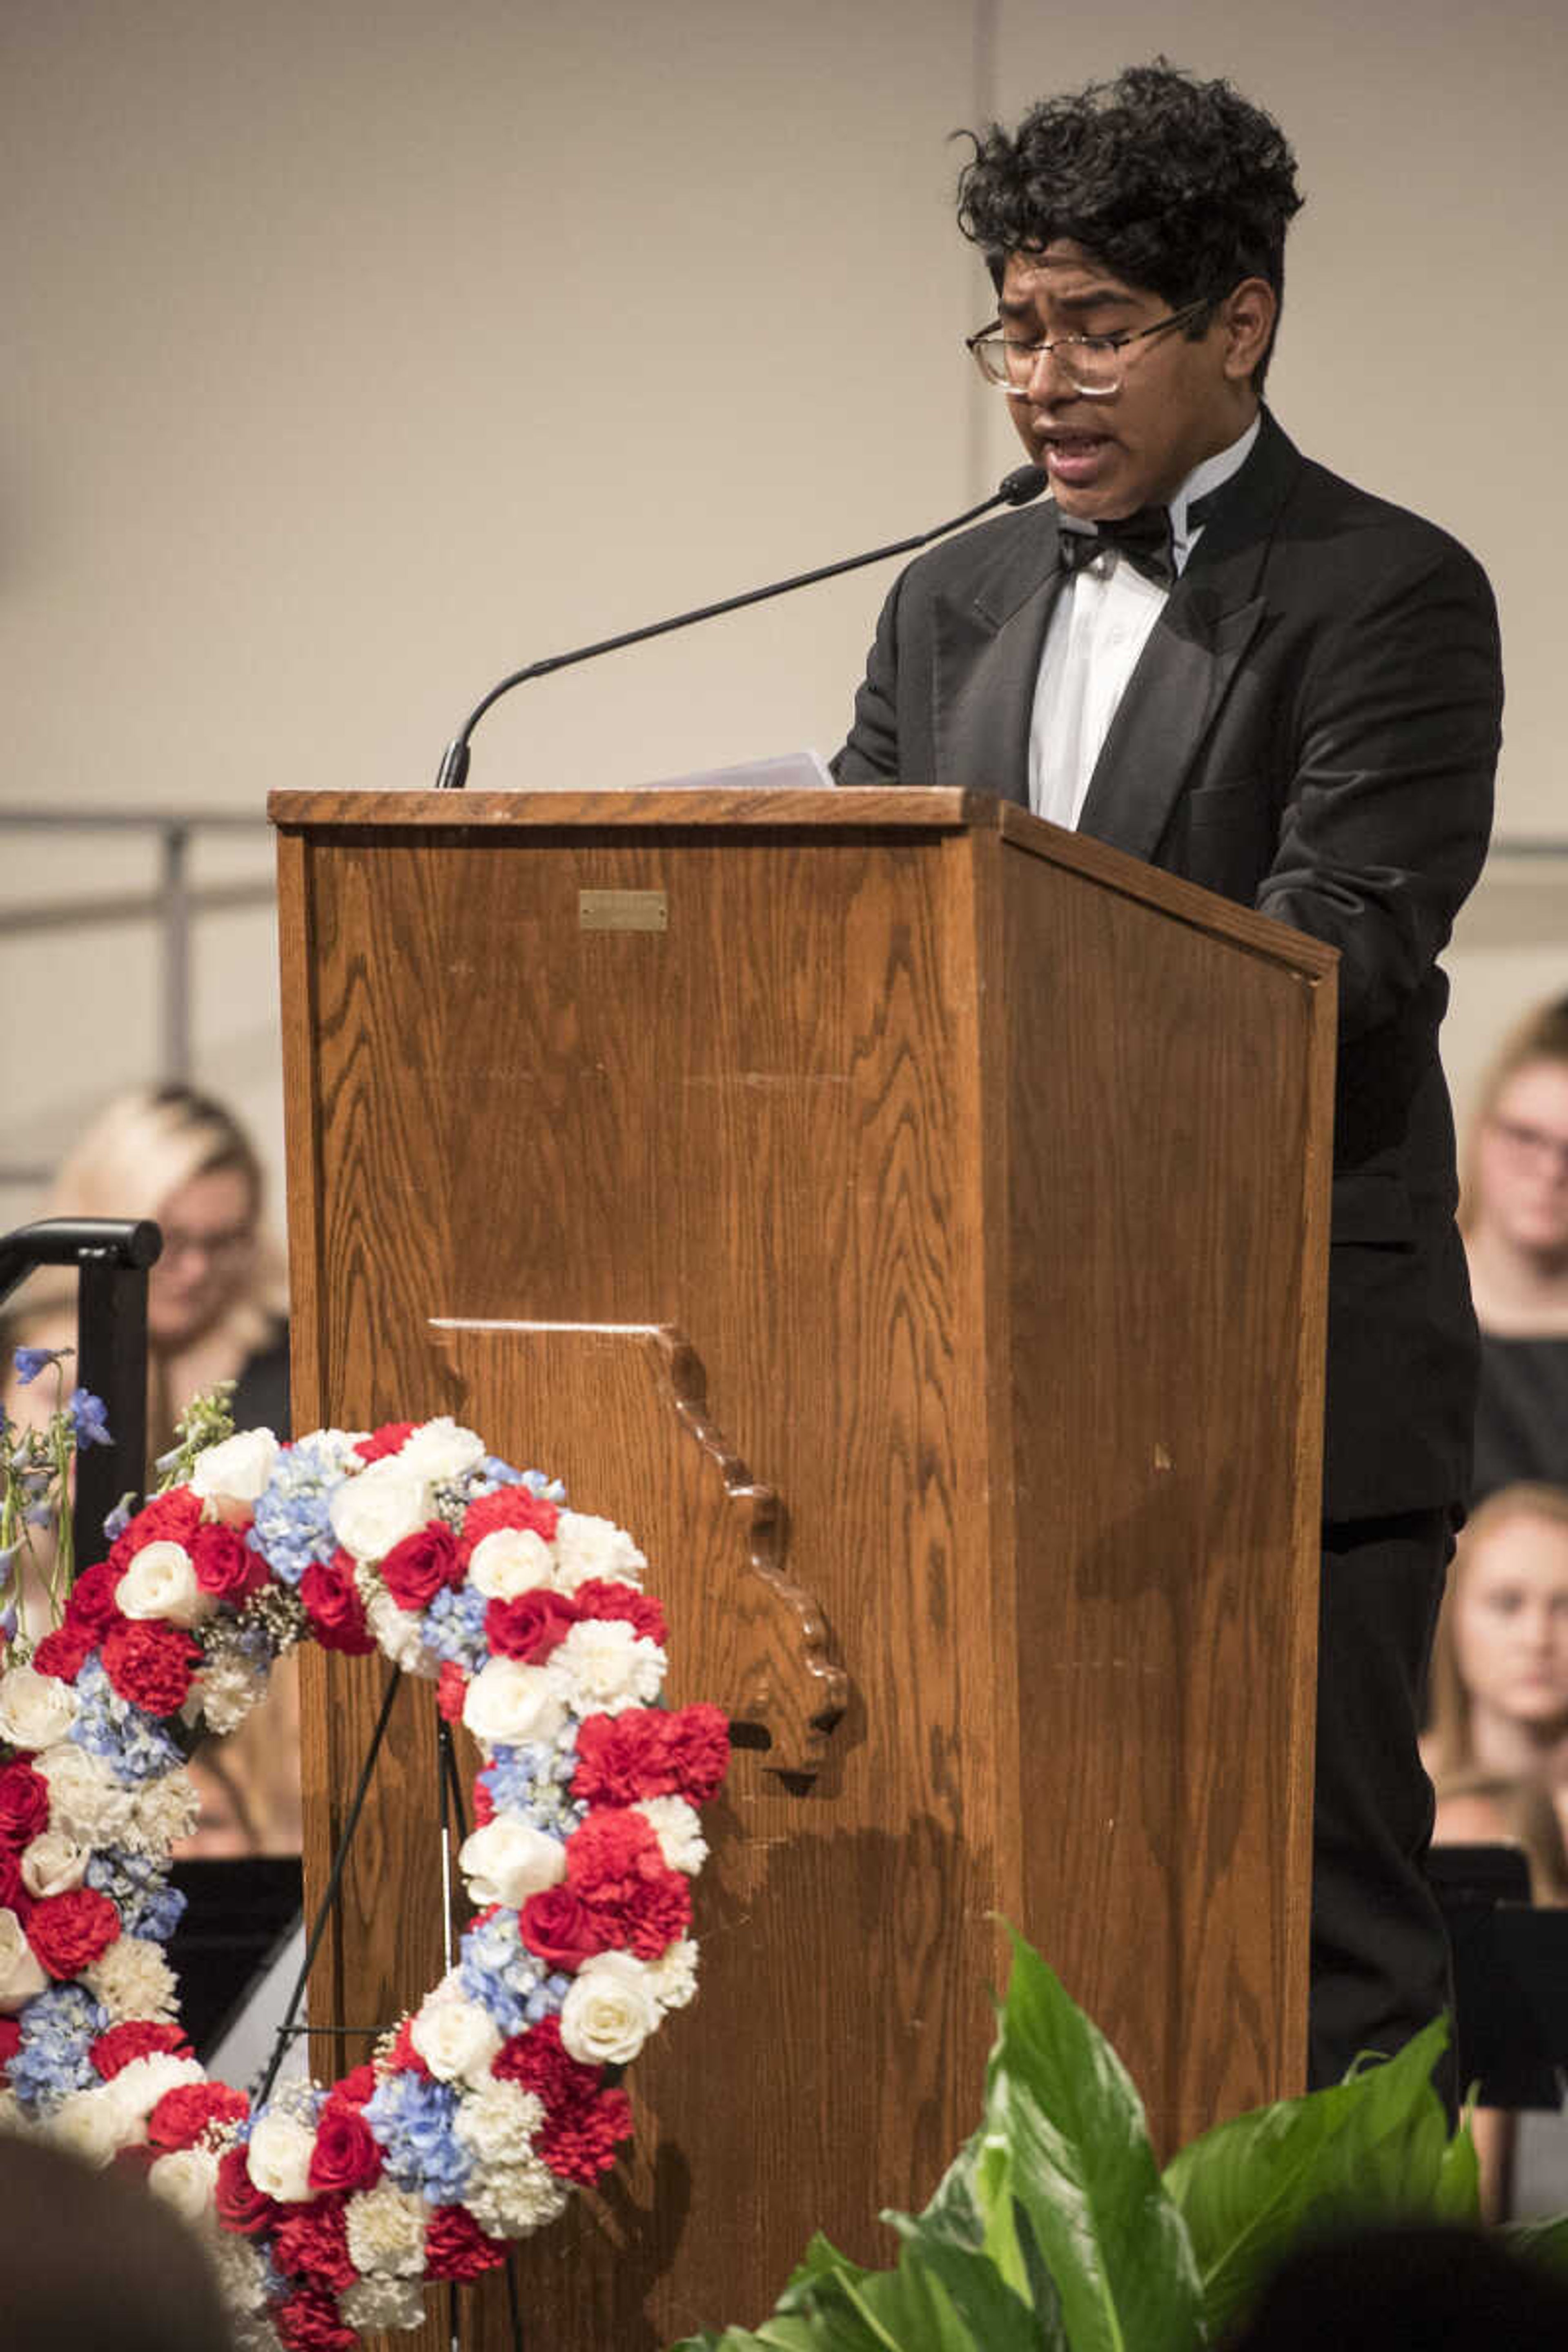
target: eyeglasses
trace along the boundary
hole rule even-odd
[[[1213,298],[1203,298],[1142,329],[1120,331],[1105,336],[1070,336],[1046,341],[1032,341],[1005,335],[996,322],[964,340],[984,382],[1015,396],[1022,395],[1041,360],[1048,355],[1074,390],[1087,397],[1110,397],[1121,389],[1125,374],[1124,352],[1131,346],[1192,321],[1215,308]]]
[[[174,1227],[163,1228],[160,1264],[166,1264],[181,1257],[201,1255],[215,1266],[229,1265],[238,1263],[254,1247],[255,1231],[249,1225],[204,1233]]]
[[[1556,1175],[1568,1181],[1568,1138],[1560,1138],[1531,1125],[1509,1119],[1493,1114],[1490,1123],[1495,1132],[1519,1158],[1546,1162]]]

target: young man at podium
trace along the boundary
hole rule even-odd
[[[1502,695],[1494,603],[1476,562],[1439,530],[1340,480],[1298,453],[1261,401],[1280,305],[1285,229],[1300,205],[1292,154],[1276,123],[1230,89],[1158,64],[1033,109],[1014,136],[989,129],[960,179],[960,228],[982,250],[996,290],[995,313],[967,346],[1055,495],[921,557],[886,602],[836,779],[988,789],[1331,943],[1340,953],[1313,1899],[1310,2081],[1335,2080],[1362,2049],[1390,2051],[1448,2002],[1446,1938],[1424,1869],[1432,1798],[1416,1754],[1416,1698],[1469,1463],[1476,1336],[1453,1213],[1457,1189],[1451,1117],[1436,1042],[1447,987],[1435,962],[1485,856]]]

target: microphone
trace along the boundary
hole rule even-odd
[[[828,579],[869,564],[916,551],[1000,506],[1021,507],[1037,498],[1047,484],[1046,469],[1030,463],[1008,474],[993,495],[975,507],[918,534],[584,646],[542,659],[502,678],[477,705],[443,756],[435,789],[458,790],[464,787],[469,762],[469,739],[477,723],[494,703],[513,688],[553,671]]]

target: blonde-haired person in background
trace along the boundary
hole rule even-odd
[[[1422,1743],[1426,1766],[1437,1787],[1451,1786],[1457,1776],[1479,1771],[1533,1783],[1547,1791],[1568,1832],[1568,1489],[1539,1482],[1515,1484],[1489,1496],[1463,1531],[1440,1615],[1433,1655],[1430,1723]]]
[[[148,1468],[174,1442],[175,1423],[191,1397],[223,1380],[235,1380],[235,1424],[288,1433],[288,1348],[283,1258],[263,1226],[264,1178],[256,1147],[240,1123],[222,1104],[182,1084],[126,1090],[107,1103],[63,1160],[40,1215],[152,1218],[163,1232],[163,1253],[150,1272],[148,1288]],[[210,1744],[195,1770],[203,1796],[203,1823],[187,1851],[216,1854],[298,1852],[300,1843],[297,1685],[291,1659],[276,1667],[268,1698],[229,1739]],[[43,1269],[18,1293],[0,1334],[5,1410],[23,1424],[44,1416],[54,1400],[46,1378],[23,1386],[11,1366],[15,1348],[75,1348],[77,1281],[68,1270]]]
[[[1486,1076],[1466,1142],[1460,1217],[1476,1311],[1482,1336],[1482,1363],[1472,1496],[1476,1501],[1510,1482],[1536,1479],[1568,1484],[1568,996],[1536,1010],[1506,1038]]]

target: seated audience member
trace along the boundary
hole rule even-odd
[[[1500,1490],[1480,1505],[1463,1533],[1439,1620],[1431,1679],[1432,1716],[1422,1750],[1428,1770],[1440,1788],[1460,1772],[1479,1770],[1540,1787],[1550,1796],[1562,1823],[1568,1824],[1568,1489],[1540,1484],[1520,1484]]]
[[[1458,2346],[1512,2352],[1559,2352],[1568,2338],[1568,2284],[1543,2263],[1527,2258],[1480,2230],[1413,2225],[1336,2232],[1307,2242],[1284,2260],[1243,2329],[1225,2339],[1230,2352],[1449,2352]]]
[[[263,1227],[264,1178],[258,1152],[245,1129],[224,1106],[187,1087],[172,1085],[128,1090],[107,1104],[63,1160],[41,1215],[152,1217],[163,1230],[163,1248],[148,1282],[148,1467],[174,1444],[176,1420],[193,1396],[226,1379],[237,1382],[232,1404],[237,1428],[267,1426],[281,1436],[289,1432],[287,1303],[281,1252]],[[229,1740],[206,1744],[191,1766],[203,1797],[203,1823],[182,1853],[292,1853],[300,1849],[297,1678],[291,1658],[274,1669],[268,1696]],[[15,1422],[44,1418],[55,1402],[54,1383],[45,1376],[24,1387],[10,1369],[15,1347],[75,1348],[77,1281],[72,1269],[40,1269],[16,1295],[4,1331],[5,1408]]]
[[[1468,1140],[1461,1216],[1476,1310],[1482,1333],[1482,1371],[1472,1496],[1474,1501],[1513,1481],[1537,1479],[1568,1484],[1568,997],[1535,1012],[1508,1038],[1487,1076]]]

